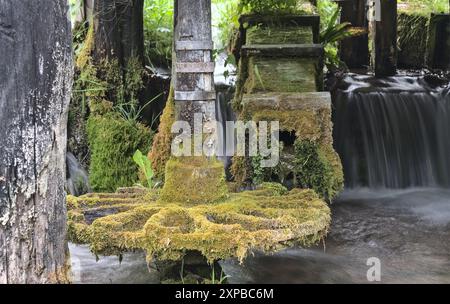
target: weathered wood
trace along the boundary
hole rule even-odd
[[[259,110],[280,110],[284,111],[297,110],[315,110],[326,109],[331,110],[331,96],[329,92],[318,92],[296,93],[282,93],[272,92],[274,93],[252,94],[244,94],[242,101],[244,108],[250,108],[254,111]]]
[[[341,60],[350,68],[360,68],[369,65],[369,49],[368,34],[363,34],[359,36],[346,38],[339,43],[339,55]],[[350,22],[353,27],[368,29],[368,23],[366,9],[367,0],[342,0],[336,1],[341,8],[341,23]]]
[[[187,92],[184,94],[178,93],[175,97],[176,113],[177,119],[189,122],[193,127],[194,117],[194,113],[202,113],[205,122],[211,121],[215,120],[215,106],[212,92],[214,92],[214,80],[213,76],[214,64],[212,61],[212,49],[207,49],[204,46],[200,51],[192,48],[185,50],[179,48],[174,53],[174,69],[175,71],[174,84],[176,92]],[[211,23],[211,0],[177,0],[175,3],[175,28],[174,33],[175,45],[184,46],[202,41],[208,42],[212,40]],[[193,96],[197,94],[196,92],[210,92],[206,94],[212,98],[205,100],[190,100],[189,95]],[[185,100],[179,100],[184,96]]]
[[[255,26],[280,26],[290,28],[307,27],[311,27],[312,33],[312,43],[318,44],[320,39],[320,16],[316,15],[288,15],[282,14],[278,16],[270,15],[259,15],[254,14],[250,15],[242,15],[239,19],[240,24],[238,37],[232,51],[237,62],[239,62],[241,57],[241,50],[244,45],[248,44],[247,33],[248,28]]]
[[[94,56],[95,60],[100,61],[104,59],[118,59],[121,66],[124,66],[130,57],[137,56],[144,63],[144,45],[143,22],[143,4],[144,0],[94,0],[94,23],[95,39]]]
[[[177,41],[176,44],[176,49],[177,51],[200,50],[212,50],[214,46],[212,41]]]
[[[242,56],[258,55],[272,57],[300,57],[304,58],[313,57],[323,57],[324,53],[323,45],[319,44],[285,44],[281,45],[247,45],[243,46],[241,52]]]
[[[68,6],[66,0],[22,0],[3,0],[0,4],[0,198],[0,283],[46,283],[66,281],[66,213],[64,188],[67,114],[72,82],[72,58],[70,24],[68,17]]]
[[[320,16],[316,15],[288,15],[282,14],[278,16],[270,15],[244,15],[240,17],[239,22],[243,31],[243,39],[245,45],[245,28],[257,25],[269,25],[278,24],[284,26],[294,26],[298,27],[305,26],[309,26],[312,28],[313,36],[313,43],[319,43],[320,25]]]
[[[80,5],[75,18],[75,23],[78,23],[91,22],[93,18],[93,16],[94,0],[78,0],[79,5]]]
[[[183,101],[198,101],[211,100],[215,100],[216,96],[216,92],[214,91],[175,91],[175,100],[182,102]]]
[[[381,20],[374,20],[370,22],[370,34],[372,37],[373,48],[372,46],[372,64],[376,77],[392,76],[396,74],[397,66],[397,0],[382,0],[375,2],[380,4]]]
[[[212,73],[214,72],[215,66],[214,62],[177,62],[176,65],[176,69],[177,73]]]

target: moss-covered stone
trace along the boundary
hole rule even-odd
[[[296,181],[301,187],[314,189],[321,196],[329,200],[333,199],[343,189],[343,177],[341,163],[334,150],[328,146],[321,146],[309,140],[298,140],[295,144],[295,152],[294,169],[293,169],[296,179]]]
[[[138,180],[138,167],[133,161],[132,157],[136,150],[140,150],[146,153],[152,142],[152,133],[150,129],[139,123],[128,121],[124,119],[115,112],[111,112],[104,115],[91,115],[88,120],[87,125],[87,130],[89,143],[91,154],[91,161],[89,171],[89,176],[91,187],[96,191],[107,191],[111,192],[120,187],[131,186]]]
[[[280,121],[280,132],[295,133],[295,147],[286,147],[282,145],[279,164],[273,168],[259,168],[260,160],[258,156],[250,158],[238,157],[233,158],[232,172],[236,182],[241,183],[251,182],[257,184],[261,182],[275,180],[284,184],[287,177],[292,176],[294,186],[314,189],[322,197],[331,201],[343,188],[343,171],[339,156],[333,149],[331,110],[331,101],[329,93],[319,92],[313,93],[281,93],[245,94],[242,100],[242,116],[255,122],[266,121]]]
[[[165,108],[161,117],[160,124],[158,129],[158,133],[155,135],[152,148],[148,156],[151,161],[153,170],[155,175],[155,178],[161,181],[164,181],[165,169],[167,163],[171,156],[171,144],[174,137],[171,132],[171,128],[175,120],[174,90],[171,87],[170,92]]]
[[[184,204],[202,204],[216,202],[225,199],[228,194],[228,188],[226,184],[225,174],[223,165],[220,161],[213,159],[210,160],[204,157],[185,157],[181,158],[173,158],[168,161],[166,165],[165,182],[161,195],[161,201]]]

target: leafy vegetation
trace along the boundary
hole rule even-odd
[[[145,105],[141,106],[134,100],[128,102],[124,102],[117,105],[115,109],[124,119],[132,124],[138,123],[138,122],[142,121],[142,114],[145,109],[153,102],[159,98],[163,94],[161,93],[153,98],[148,102]],[[153,117],[149,126],[151,129],[154,125],[158,116]]]
[[[230,42],[231,38],[239,27],[239,0],[212,0],[213,8],[212,24],[213,28],[214,35],[214,39],[216,43],[215,47],[220,51],[225,50]]]
[[[144,5],[144,37],[146,57],[148,64],[153,65],[162,65],[171,66],[172,52],[173,24],[173,0],[145,0]]]
[[[317,6],[321,19],[321,23],[320,42],[324,45],[325,51],[325,63],[328,68],[341,66],[341,62],[338,55],[338,42],[352,35],[350,29],[351,24],[347,22],[339,23],[340,9],[337,4],[329,0],[318,0]]]

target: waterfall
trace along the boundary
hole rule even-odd
[[[231,157],[227,156],[226,135],[227,130],[226,125],[227,121],[236,121],[236,116],[232,108],[231,103],[234,93],[233,87],[226,85],[216,85],[216,119],[218,123],[222,126],[221,134],[218,134],[219,145],[222,149],[221,154],[218,158],[224,165],[226,169],[231,165]]]
[[[66,156],[66,168],[67,174],[66,187],[67,193],[75,196],[79,196],[88,193],[92,191],[89,184],[89,180],[87,172],[85,171],[76,158],[72,153],[68,152]]]
[[[347,187],[394,188],[421,187],[450,187],[450,96],[447,89],[429,84],[424,78],[400,76],[386,79],[375,79],[368,76],[349,75],[345,77],[333,95],[334,113],[333,112],[335,146],[342,160]]]

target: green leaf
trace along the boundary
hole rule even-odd
[[[138,165],[140,169],[144,174],[146,178],[148,185],[149,188],[153,188],[153,181],[154,173],[152,169],[151,162],[140,150],[137,150],[133,156],[133,158],[134,162]]]

